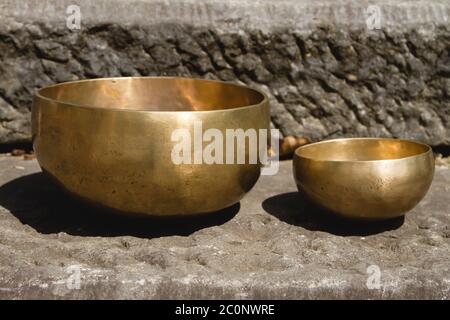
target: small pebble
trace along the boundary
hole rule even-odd
[[[357,76],[353,74],[348,74],[346,77],[348,81],[354,82],[358,80]]]
[[[25,150],[21,149],[14,149],[11,151],[11,155],[14,156],[21,156],[26,154]]]
[[[25,154],[23,157],[24,160],[32,160],[36,158],[37,157],[33,154]]]
[[[450,168],[450,157],[444,157],[440,154],[437,154],[435,157],[435,161],[436,165],[447,166],[449,166]]]
[[[292,157],[293,154],[295,150],[299,147],[307,144],[310,143],[309,139],[305,138],[306,137],[290,136],[286,136],[284,139],[280,140],[279,153],[280,158]]]

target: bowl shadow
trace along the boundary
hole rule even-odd
[[[302,227],[311,231],[322,231],[341,236],[365,236],[377,234],[385,231],[394,230],[400,227],[404,222],[404,216],[387,220],[377,220],[373,221],[363,220],[353,220],[340,217],[328,212],[314,204],[299,192],[290,192],[277,195],[266,199],[262,204],[263,209],[268,213],[289,224]]]
[[[127,236],[133,236],[143,238],[152,238],[177,235],[182,236],[187,236],[201,229],[222,224],[233,218],[240,211],[240,202],[222,210],[210,213],[186,217],[181,216],[173,217],[150,217],[121,214],[115,211],[90,205],[67,194],[46,175],[41,172],[20,177],[0,186],[0,205],[9,210],[21,222],[30,226],[40,233],[45,234],[52,234],[62,232],[77,236],[100,236],[104,237]]]

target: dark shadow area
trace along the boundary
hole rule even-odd
[[[404,223],[404,217],[380,221],[369,221],[351,220],[339,217],[328,212],[316,206],[298,192],[291,192],[274,196],[267,199],[263,202],[262,206],[265,211],[283,221],[290,224],[302,227],[311,231],[322,231],[341,236],[365,236],[379,233],[385,231],[396,229]]]
[[[23,223],[32,227],[40,233],[47,234],[63,232],[78,236],[98,236],[109,237],[126,235],[144,238],[151,238],[176,235],[185,236],[204,228],[222,224],[234,217],[240,209],[239,203],[225,209],[211,213],[188,217],[159,218],[122,215],[107,209],[94,207],[70,196],[55,184],[49,177],[42,173],[38,173],[18,178],[7,183],[0,187],[0,204],[7,209]]]
[[[450,156],[450,146],[435,146],[437,147],[433,147],[433,151],[436,153],[440,154],[444,157],[446,157]]]
[[[32,143],[24,142],[22,143],[16,143],[8,144],[10,143],[4,144],[0,144],[0,153],[8,153],[14,150],[15,149],[19,149],[23,150],[27,153],[29,153],[33,151]]]

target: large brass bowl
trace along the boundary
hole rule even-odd
[[[312,144],[301,147],[296,150],[293,164],[295,180],[300,192],[304,193],[308,198],[320,206],[332,212],[345,217],[361,219],[387,219],[401,216],[414,207],[424,197],[432,182],[434,171],[434,157],[430,147],[420,143],[410,141],[391,139],[364,138],[330,140]]]
[[[192,163],[176,164],[172,161],[171,152],[178,141],[172,141],[171,136],[175,129],[186,129],[194,136],[194,122],[201,121],[203,132],[210,128],[216,128],[225,136],[225,129],[269,129],[269,105],[265,95],[248,87],[216,81],[170,77],[164,78],[142,77],[85,80],[58,84],[40,90],[35,94],[32,115],[33,146],[41,168],[72,194],[93,203],[124,212],[161,216],[174,215],[188,215],[216,211],[237,203],[255,184],[260,174],[260,164],[198,164]]]

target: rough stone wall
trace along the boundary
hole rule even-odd
[[[24,22],[9,19],[0,24],[0,143],[30,141],[30,111],[33,93],[39,88],[49,84],[77,79],[101,77],[162,75],[187,76],[242,82],[266,91],[271,100],[273,126],[281,129],[283,134],[305,135],[314,140],[346,136],[372,136],[397,137],[421,140],[435,146],[450,145],[450,26],[445,24],[434,28],[430,37],[412,28],[407,30],[386,29],[369,31],[364,28],[341,28],[323,22],[307,32],[287,27],[276,28],[271,30],[245,29],[227,31],[212,27],[172,23],[160,23],[148,25],[88,22],[81,30],[70,31],[65,25],[39,21]]]

